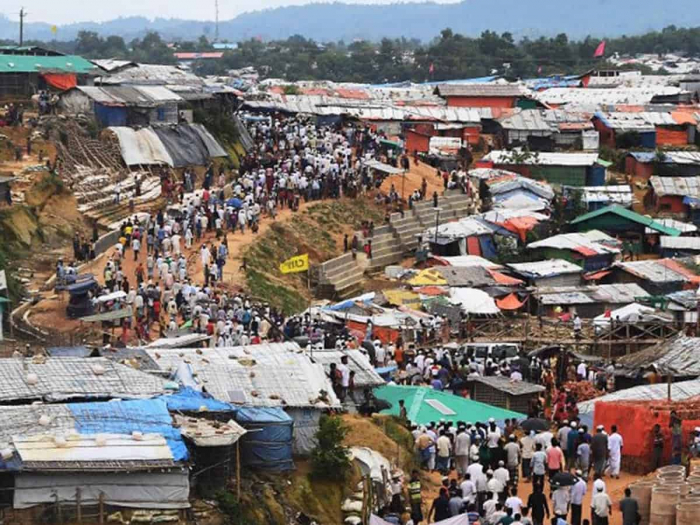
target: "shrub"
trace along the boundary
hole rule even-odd
[[[312,476],[318,479],[332,479],[341,481],[346,478],[351,466],[348,450],[342,443],[348,431],[342,420],[338,417],[325,416],[321,416],[319,429],[316,433],[317,445],[311,454],[312,470]]]
[[[226,517],[226,523],[232,525],[253,525],[254,521],[249,516],[243,507],[232,493],[222,490],[216,494],[216,500],[220,510]]]

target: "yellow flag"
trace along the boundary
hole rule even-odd
[[[309,269],[309,263],[308,254],[304,254],[302,255],[296,256],[289,259],[280,264],[280,270],[282,274],[294,273],[306,271]]]
[[[55,35],[57,33],[58,29],[56,25],[52,25],[50,29],[51,29],[51,32]]]

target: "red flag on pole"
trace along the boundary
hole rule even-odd
[[[434,63],[431,62],[429,69],[429,73],[432,74],[434,73]]]
[[[605,47],[606,43],[605,41],[601,41],[601,42],[596,49],[594,54],[593,57],[596,58],[603,57],[605,52]]]

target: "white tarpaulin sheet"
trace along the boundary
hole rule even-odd
[[[473,288],[450,288],[450,302],[461,307],[463,312],[471,314],[499,314],[500,310],[495,303],[494,299],[490,297],[487,293],[481,290]]]
[[[161,165],[166,164],[170,166],[174,165],[173,160],[161,140],[151,128],[145,128],[138,130],[126,127],[110,127],[109,129],[117,135],[119,141],[121,153],[125,163],[129,166],[138,165]]]
[[[210,157],[227,157],[228,155],[221,145],[216,140],[202,124],[191,124],[190,125],[202,140],[207,149]]]
[[[76,489],[80,489],[81,504],[88,505],[98,504],[101,492],[104,494],[104,503],[108,505],[152,509],[170,509],[189,508],[189,483],[187,470],[180,471],[140,473],[136,472],[122,473],[84,473],[72,472],[64,474],[50,474],[46,475],[27,473],[20,473],[15,476],[14,509],[24,509],[47,503],[55,503],[56,499],[62,502],[76,502]]]
[[[173,455],[164,437],[157,434],[147,434],[142,436],[141,440],[135,440],[131,435],[113,434],[106,434],[84,435],[76,434],[63,436],[64,442],[57,446],[53,435],[44,434],[27,437],[13,436],[12,442],[23,462],[69,462],[92,461],[135,461],[158,460],[173,460]],[[97,441],[99,435],[104,443]]]
[[[96,299],[96,302],[101,303],[105,303],[111,301],[122,299],[126,298],[127,294],[123,291],[119,291],[108,294],[100,296]]]
[[[594,325],[597,327],[605,327],[609,325],[612,318],[617,322],[626,322],[631,323],[657,321],[673,322],[671,315],[663,315],[653,308],[636,303],[632,303],[621,308],[611,311],[610,316],[602,314],[594,318]]]

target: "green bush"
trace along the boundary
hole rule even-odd
[[[226,517],[226,523],[230,525],[255,525],[255,521],[248,514],[232,493],[222,490],[216,494],[216,500],[220,510]]]
[[[348,431],[347,427],[339,417],[327,416],[321,416],[319,429],[316,433],[317,445],[311,454],[312,470],[311,474],[314,478],[341,481],[345,480],[350,470],[351,466],[348,450],[342,443]]]

